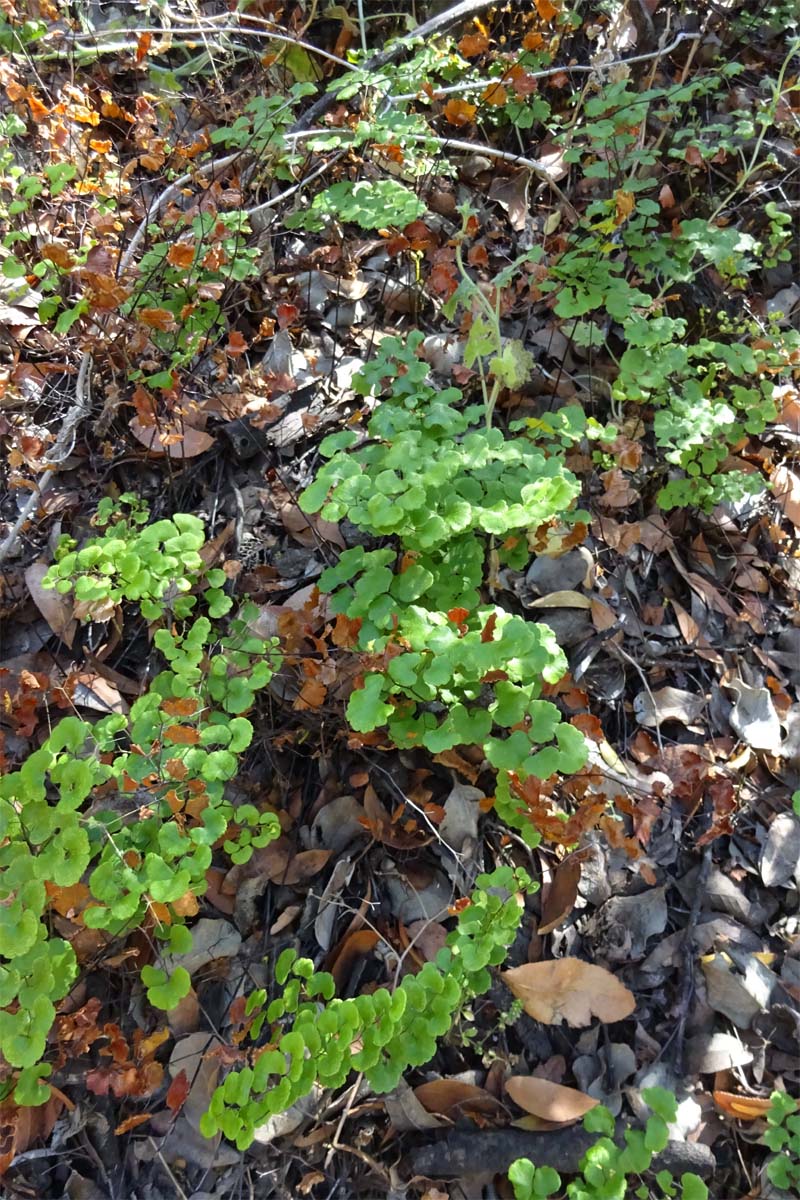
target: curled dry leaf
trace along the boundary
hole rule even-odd
[[[545,1024],[560,1024],[563,1020],[573,1027],[583,1027],[589,1025],[594,1017],[605,1023],[620,1021],[631,1015],[636,1006],[635,997],[612,973],[601,967],[576,958],[562,958],[558,960],[526,964],[502,973],[503,980],[517,998],[521,1000],[528,1015]]]
[[[561,1124],[571,1123],[580,1119],[590,1110],[598,1105],[599,1101],[578,1090],[552,1082],[546,1079],[530,1076],[513,1076],[506,1081],[505,1088],[511,1099],[528,1113],[540,1118]]]
[[[746,1121],[752,1121],[765,1116],[771,1106],[771,1100],[767,1097],[757,1097],[745,1096],[715,1089],[713,1096],[715,1102],[720,1109],[728,1115],[736,1119]]]

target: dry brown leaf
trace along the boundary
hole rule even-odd
[[[563,590],[553,592],[539,598],[531,603],[528,607],[533,608],[570,608],[589,609],[593,606],[591,598],[574,590]]]
[[[355,965],[358,959],[368,956],[380,940],[377,932],[371,929],[360,929],[345,936],[337,948],[330,954],[326,968],[332,975],[336,984],[337,993],[344,994],[344,990],[349,982]]]
[[[70,648],[77,629],[77,622],[73,617],[73,604],[68,595],[62,595],[54,589],[42,588],[42,581],[49,568],[43,560],[38,560],[29,565],[23,574],[31,597],[35,604],[54,634]]]
[[[154,454],[166,454],[169,458],[180,459],[196,457],[211,448],[215,442],[214,438],[203,431],[185,424],[177,431],[168,431],[143,425],[137,416],[129,421],[129,427],[138,441]]]
[[[503,1114],[503,1105],[485,1089],[458,1079],[443,1078],[425,1083],[414,1089],[414,1095],[428,1112],[453,1118],[474,1113],[496,1116]]]
[[[771,481],[776,501],[783,512],[796,528],[800,528],[800,475],[788,470],[784,465],[778,465],[772,472]]]
[[[573,1027],[589,1026],[594,1016],[606,1024],[626,1019],[636,1008],[635,997],[612,973],[601,967],[576,958],[565,957],[558,960],[527,964],[502,973],[502,977],[514,995],[522,1001],[525,1011],[534,1019],[546,1024],[560,1024],[563,1020]]]
[[[597,501],[602,508],[626,508],[639,499],[639,493],[631,484],[629,480],[619,468],[613,468],[601,475],[605,488],[605,492]]]
[[[591,597],[591,616],[594,627],[598,632],[602,632],[612,627],[617,624],[618,618],[611,607],[597,597]]]
[[[347,547],[337,525],[320,517],[305,515],[296,503],[288,502],[281,507],[279,514],[284,527],[300,545],[307,547],[315,547],[322,541],[328,542],[343,550]]]
[[[516,1104],[530,1114],[549,1121],[561,1123],[571,1123],[580,1119],[591,1109],[597,1106],[599,1101],[578,1090],[555,1083],[545,1079],[531,1076],[515,1076],[508,1079],[505,1085],[506,1091]]]
[[[581,876],[581,852],[567,856],[559,865],[542,903],[541,923],[537,931],[539,935],[545,935],[557,927],[571,912],[576,900]]]

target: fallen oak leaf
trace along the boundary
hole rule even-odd
[[[578,1121],[589,1111],[598,1105],[599,1101],[576,1089],[555,1083],[547,1079],[530,1076],[513,1076],[505,1081],[505,1089],[507,1093],[516,1104],[530,1114],[548,1121],[564,1124]]]
[[[612,973],[601,967],[576,958],[565,957],[557,960],[526,964],[502,973],[503,980],[515,996],[521,1000],[528,1015],[544,1024],[559,1024],[563,1021],[575,1029],[589,1025],[595,1016],[605,1024],[620,1021],[631,1015],[636,1006],[635,997]]]

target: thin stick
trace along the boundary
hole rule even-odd
[[[76,382],[76,401],[65,417],[59,434],[48,461],[58,464],[68,457],[74,445],[75,433],[78,425],[88,411],[88,400],[87,387],[91,358],[90,353],[83,353]],[[21,530],[30,517],[40,499],[56,473],[55,467],[48,467],[36,484],[32,493],[0,547],[0,565],[7,558],[15,544]]]
[[[697,41],[702,35],[698,33],[684,33],[679,34],[669,45],[649,53],[615,60],[603,63],[598,62],[590,64],[569,64],[532,72],[526,72],[526,77],[534,79],[544,79],[560,74],[599,74],[621,67],[662,57],[673,50],[684,41],[689,40]],[[490,79],[463,82],[457,85],[435,88],[429,98],[434,99],[451,94],[460,94],[502,84],[503,76]],[[391,96],[392,101],[396,103],[418,99],[426,93],[417,92]]]
[[[681,953],[683,964],[681,993],[678,1006],[679,1015],[675,1029],[672,1059],[676,1077],[683,1078],[683,1063],[685,1047],[685,1031],[695,987],[695,968],[696,946],[694,934],[705,896],[712,860],[712,843],[708,842],[705,847],[699,870],[695,880],[694,893],[682,942]]]
[[[150,1144],[174,1187],[179,1200],[188,1200],[187,1195],[179,1183],[154,1139],[151,1137],[147,1137]]]

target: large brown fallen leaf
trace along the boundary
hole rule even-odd
[[[634,995],[610,972],[603,968],[576,958],[566,957],[552,961],[531,963],[503,972],[502,978],[515,996],[522,1001],[525,1011],[534,1019],[546,1024],[560,1024],[563,1020],[573,1027],[589,1026],[594,1016],[606,1024],[625,1019],[634,1011],[636,1004]]]
[[[506,1091],[515,1103],[529,1113],[546,1120],[563,1124],[577,1121],[600,1102],[578,1090],[552,1082],[546,1079],[530,1076],[515,1076],[508,1079],[505,1084]]]

